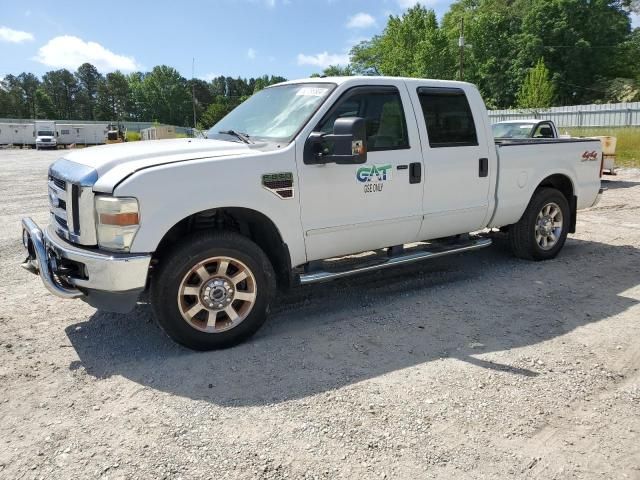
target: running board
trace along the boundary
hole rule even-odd
[[[303,273],[299,275],[299,283],[302,285],[325,282],[332,280],[375,270],[397,266],[434,258],[481,249],[490,246],[493,240],[486,238],[477,238],[460,244],[455,244],[448,246],[438,245],[437,249],[433,250],[424,250],[391,257],[378,263],[357,267],[347,270],[332,272],[324,270],[319,270],[307,273]]]

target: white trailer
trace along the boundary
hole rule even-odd
[[[89,145],[104,144],[107,130],[107,124],[79,123],[57,123],[58,144],[65,145],[80,144]]]
[[[174,126],[160,125],[140,130],[141,140],[152,140],[169,139],[176,138],[176,130]]]
[[[22,146],[29,145],[35,145],[35,129],[33,123],[0,123],[0,145],[18,145]]]

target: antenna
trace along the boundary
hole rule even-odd
[[[458,42],[458,45],[460,49],[459,66],[459,81],[463,81],[464,57],[465,40],[464,37],[464,16],[461,20],[460,34]]]
[[[192,60],[192,95],[193,117],[193,127],[195,131],[197,119],[196,116],[196,111],[195,90],[195,57],[193,57]]]

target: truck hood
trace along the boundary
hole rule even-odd
[[[95,191],[110,193],[118,182],[139,170],[155,166],[182,161],[235,156],[254,152],[245,144],[225,141],[205,139],[170,139],[166,140],[141,141],[98,146],[74,151],[64,155],[64,160],[77,163],[91,168],[96,172],[98,179],[94,186]]]

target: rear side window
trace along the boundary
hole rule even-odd
[[[534,138],[554,138],[553,131],[553,130],[550,124],[545,122],[538,125],[533,135]]]
[[[477,136],[472,113],[466,96],[462,89],[452,88],[439,88],[423,87],[418,89],[418,94],[426,125],[430,146],[434,148],[445,147],[478,146]]]
[[[361,117],[365,119],[368,151],[379,151],[409,148],[407,128],[401,98],[396,88],[373,88],[354,89],[343,96],[320,124],[318,129],[326,134],[332,132],[336,119],[346,117]]]

